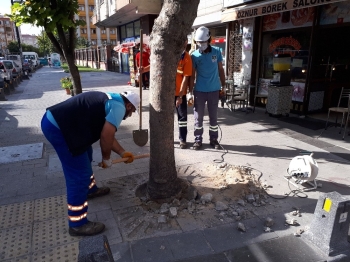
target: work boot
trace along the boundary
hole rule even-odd
[[[110,190],[110,188],[108,187],[102,187],[98,188],[95,192],[88,194],[87,198],[90,199],[91,199],[102,196],[109,194]]]
[[[216,139],[214,140],[210,140],[210,144],[212,147],[216,149],[220,149],[221,147],[217,140]]]
[[[88,221],[87,223],[79,227],[69,227],[69,232],[70,236],[90,236],[95,235],[100,233],[105,229],[105,225],[103,223],[99,222],[94,222]]]
[[[187,143],[184,141],[180,141],[180,148],[182,149],[186,149],[187,147]]]
[[[195,150],[199,150],[202,146],[202,142],[196,141],[193,145],[193,149]]]

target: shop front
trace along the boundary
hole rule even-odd
[[[254,19],[254,26],[253,53],[250,84],[258,86],[258,94],[268,94],[268,89],[274,79],[277,70],[273,63],[274,57],[281,55],[289,58],[290,64],[287,69],[291,78],[290,83],[293,87],[293,92],[291,104],[291,110],[300,114],[308,114],[327,110],[330,106],[335,106],[338,100],[341,87],[350,88],[350,73],[349,69],[350,63],[350,38],[349,34],[350,28],[350,1],[294,1],[278,1],[245,6],[244,8],[237,8],[229,9],[223,12],[222,22],[234,21],[243,24],[246,19]]]

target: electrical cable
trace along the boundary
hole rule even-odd
[[[216,163],[220,164],[218,163],[223,163],[225,161],[224,158],[224,154],[225,156],[228,152],[228,150],[227,150],[222,146],[220,142],[221,142],[222,136],[222,131],[220,125],[218,125],[218,127],[220,131],[220,140],[218,142],[220,146],[224,152],[225,153],[222,153],[220,157],[222,159],[215,159],[212,161]]]

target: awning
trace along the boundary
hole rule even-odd
[[[245,5],[235,8],[227,9],[221,13],[221,22],[226,22],[248,18],[282,12],[297,9],[305,8],[337,2],[346,1],[344,0],[283,0],[285,1],[277,0],[271,0],[273,1],[260,2],[255,4]]]

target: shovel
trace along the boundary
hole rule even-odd
[[[139,90],[140,96],[139,115],[139,129],[137,130],[133,130],[133,139],[136,145],[143,147],[148,141],[148,130],[146,129],[142,129],[142,74],[139,74]],[[140,66],[142,66],[142,62],[143,44],[143,40],[142,29],[140,29]]]
[[[128,160],[128,158],[120,158],[112,160],[112,164],[115,164],[124,162]],[[139,155],[135,155],[134,157],[134,161],[136,159],[146,158],[150,156],[150,154],[143,154]],[[101,167],[103,167],[101,166],[103,165],[101,161],[99,164],[98,162],[98,166]]]

